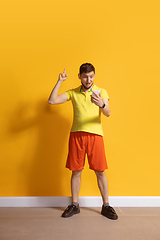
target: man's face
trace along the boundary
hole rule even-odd
[[[86,89],[90,89],[92,86],[94,81],[95,75],[94,71],[92,71],[88,73],[83,73],[80,75],[79,73],[78,76],[81,81],[82,86]]]

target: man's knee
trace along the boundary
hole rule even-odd
[[[72,171],[72,177],[80,177],[82,172],[82,170],[78,170],[80,171]]]
[[[98,177],[102,177],[106,174],[105,173],[104,171],[95,171],[95,173],[97,176]]]

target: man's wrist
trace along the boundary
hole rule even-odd
[[[100,106],[100,108],[104,108],[105,107],[105,103],[104,102],[102,106]]]

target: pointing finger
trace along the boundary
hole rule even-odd
[[[66,73],[66,68],[64,68],[64,72],[62,73]]]

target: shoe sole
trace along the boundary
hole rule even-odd
[[[75,212],[68,216],[63,216],[63,215],[60,217],[66,218],[71,217],[76,214],[80,213],[80,209],[79,211]]]
[[[118,216],[112,216],[114,217],[108,216],[107,216],[101,212],[101,214],[109,219],[113,220],[117,220],[118,218]]]

